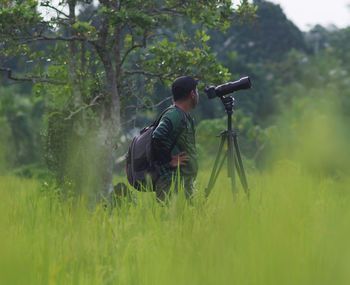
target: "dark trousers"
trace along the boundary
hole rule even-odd
[[[173,183],[174,192],[177,193],[180,187],[183,185],[185,194],[188,199],[192,196],[192,189],[193,185],[191,179],[189,183],[186,179],[176,179],[169,179],[159,178],[155,184],[154,189],[156,193],[158,199],[164,201],[166,197],[170,197],[172,193],[170,193],[171,187]]]

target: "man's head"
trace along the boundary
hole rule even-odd
[[[172,91],[174,102],[178,102],[185,101],[187,100],[191,102],[193,106],[191,107],[194,108],[196,104],[197,105],[199,98],[198,90],[197,87],[198,81],[193,78],[194,77],[188,76],[181,76],[174,80],[174,81],[172,85]]]

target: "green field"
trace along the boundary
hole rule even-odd
[[[117,208],[105,210],[102,205],[88,206],[84,196],[78,199],[61,197],[54,186],[38,180],[27,180],[10,175],[0,176],[0,253],[0,284],[350,284],[349,260],[350,256],[350,213],[349,170],[348,129],[341,116],[326,105],[322,104],[306,111],[298,117],[285,114],[273,139],[274,152],[271,152],[271,161],[263,172],[248,166],[248,178],[251,194],[249,201],[241,188],[234,199],[226,175],[226,170],[222,172],[209,198],[205,200],[203,193],[210,174],[211,159],[201,164],[198,182],[199,191],[191,204],[180,194],[172,198],[168,205],[159,204],[151,193],[134,193],[132,202],[122,200]]]
[[[151,194],[136,195],[136,203],[125,203],[111,211],[105,211],[101,205],[89,210],[83,200],[69,200],[62,201],[51,192],[44,191],[37,181],[24,180],[9,176],[1,177],[0,195],[1,213],[1,284],[348,284],[350,280],[348,261],[350,257],[350,236],[349,179],[341,176],[336,179],[306,175],[296,164],[281,161],[271,173],[248,175],[252,191],[250,201],[241,191],[234,201],[225,179],[220,179],[207,202],[199,195],[191,206],[180,195],[173,199],[167,207],[156,202]],[[204,182],[209,172],[200,172],[200,181]]]

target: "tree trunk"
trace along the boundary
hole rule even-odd
[[[117,136],[119,135],[121,128],[121,117],[120,95],[118,91],[118,83],[117,79],[119,71],[119,66],[114,59],[120,60],[119,49],[119,40],[118,33],[115,33],[113,38],[108,36],[109,30],[109,22],[108,18],[105,18],[102,23],[102,27],[99,32],[100,33],[99,40],[95,45],[96,50],[103,64],[105,72],[107,84],[107,92],[104,104],[104,109],[101,113],[101,125],[98,132],[99,157],[99,169],[98,169],[100,185],[99,190],[103,197],[103,198],[107,198],[113,189],[113,172],[114,154]],[[113,65],[114,62],[115,68]]]
[[[73,101],[73,104],[75,108],[79,108],[82,104],[82,98],[80,90],[78,74],[77,75],[76,53],[76,44],[74,40],[68,42],[69,50],[69,78],[70,82]],[[73,26],[75,22],[75,14],[76,0],[70,0],[68,1],[69,9],[69,36],[71,37],[75,36],[75,29],[74,31]]]
[[[101,169],[100,173],[101,177],[102,194],[106,199],[113,189],[113,170],[114,154],[116,142],[116,139],[120,131],[121,126],[120,115],[120,98],[116,79],[116,75],[109,56],[105,52],[103,63],[106,74],[108,98],[106,98],[105,111],[101,115],[101,126],[99,132],[99,138],[98,140],[101,147]]]

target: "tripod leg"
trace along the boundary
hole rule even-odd
[[[228,177],[231,178],[231,189],[233,194],[235,194],[237,191],[236,185],[235,168],[235,158],[233,138],[232,133],[229,133],[228,138]]]
[[[220,170],[223,164],[225,157],[223,158],[219,168],[218,169],[219,162],[221,158],[221,155],[223,151],[223,147],[225,142],[226,137],[223,135],[222,134],[220,145],[217,154],[214,164],[209,181],[207,188],[205,189],[206,195],[207,197],[210,193],[210,192],[214,185],[218,176]]]
[[[238,143],[237,133],[234,136],[234,143],[236,154],[236,168],[240,178],[241,183],[245,191],[249,198],[249,190],[248,185],[242,160]]]
[[[217,169],[216,174],[213,181],[213,187],[223,166],[226,158],[226,155],[224,155],[222,159],[218,168]]]

